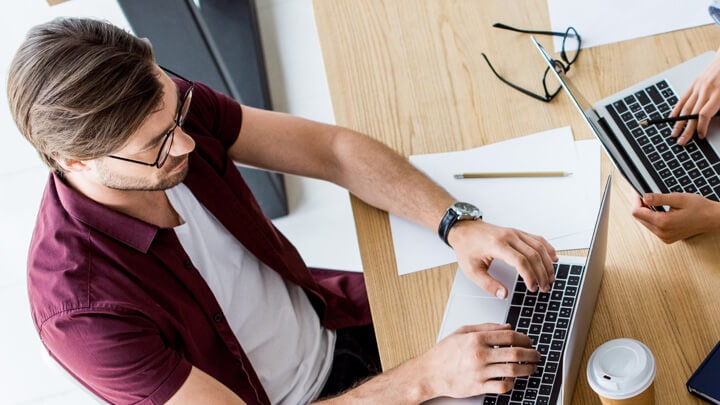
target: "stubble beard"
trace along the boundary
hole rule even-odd
[[[123,191],[160,191],[169,189],[181,183],[187,176],[189,169],[189,165],[186,165],[181,171],[174,173],[170,173],[188,157],[184,156],[180,158],[169,157],[169,159],[161,169],[155,169],[163,172],[163,177],[159,178],[135,177],[126,176],[122,174],[108,170],[103,166],[98,167],[98,173],[100,182],[105,186],[111,189]]]

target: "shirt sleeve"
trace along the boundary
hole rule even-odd
[[[232,146],[238,137],[242,123],[242,110],[240,104],[231,98],[213,90],[207,86],[201,83],[195,82],[193,94],[191,103],[184,127],[196,133],[214,137],[218,139],[226,150]]]
[[[164,403],[183,385],[193,366],[175,350],[167,346],[157,327],[149,319],[138,313],[105,309],[101,311],[88,311],[65,313],[54,317],[44,323],[40,335],[43,342],[54,358],[82,383],[99,396],[112,403],[132,403],[149,404]]]

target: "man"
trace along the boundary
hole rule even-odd
[[[512,389],[514,377],[532,374],[539,357],[527,338],[503,325],[475,325],[462,328],[419,357],[367,380],[379,368],[362,274],[307,269],[292,245],[264,217],[232,161],[277,171],[319,178],[337,183],[370,204],[438,231],[454,249],[466,274],[486,290],[504,299],[508,291],[486,271],[495,257],[516,266],[527,285],[547,291],[553,279],[552,261],[557,259],[554,250],[543,238],[485,223],[470,211],[462,218],[457,212],[467,209],[387,147],[353,131],[241,105],[199,83],[171,77],[154,63],[151,45],[107,23],[82,19],[61,19],[32,28],[11,65],[8,86],[9,104],[18,127],[52,170],[40,209],[29,255],[29,291],[33,317],[41,339],[53,357],[77,379],[99,396],[113,403],[305,403],[324,398],[327,402],[417,403],[438,396],[462,397]]]
[[[693,193],[671,193],[665,194],[649,193],[641,197],[635,197],[631,214],[642,224],[666,243],[671,243],[704,233],[720,231],[720,203]],[[710,122],[720,109],[720,50],[714,59],[694,81],[688,90],[680,99],[670,114],[671,117],[682,115],[699,114],[699,120],[679,121],[675,124],[671,135],[677,138],[677,143],[684,146],[696,133],[701,140],[707,136]],[[650,210],[649,206],[670,206],[669,212],[657,212]]]

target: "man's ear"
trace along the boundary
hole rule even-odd
[[[86,161],[75,159],[62,159],[58,161],[65,171],[70,172],[77,172],[86,171],[90,169]]]

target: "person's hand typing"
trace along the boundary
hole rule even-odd
[[[673,109],[669,116],[674,117],[681,115],[699,114],[699,120],[680,121],[676,122],[672,131],[672,136],[677,138],[678,144],[684,145],[691,140],[693,135],[697,132],[699,138],[704,139],[707,135],[711,119],[717,114],[720,109],[720,50],[713,60],[694,81],[688,90],[680,99]]]
[[[466,277],[494,296],[501,298],[507,297],[508,292],[504,285],[488,274],[488,269],[493,259],[500,259],[516,268],[526,284],[531,291],[536,291],[538,287],[543,291],[549,291],[550,283],[554,282],[554,273],[553,262],[558,260],[555,250],[544,238],[514,229],[501,227],[478,220],[476,221],[460,221],[449,231],[448,242],[453,248],[457,256],[459,265]]]
[[[422,356],[430,380],[434,396],[467,397],[489,393],[505,393],[514,387],[515,377],[528,376],[533,374],[540,359],[540,353],[531,348],[531,340],[525,335],[511,330],[510,325],[490,324],[463,326],[441,341],[432,349]]]

